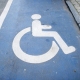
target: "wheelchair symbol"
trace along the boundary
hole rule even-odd
[[[36,56],[32,55],[30,55],[22,51],[20,47],[20,41],[22,37],[23,36],[25,36],[23,35],[31,31],[31,27],[26,28],[19,32],[15,37],[12,44],[12,48],[14,52],[14,53],[17,57],[23,61],[30,63],[35,63],[33,64],[41,63],[45,62],[51,59],[58,53],[59,49],[59,48],[56,43],[57,42],[62,50],[65,54],[68,54],[74,52],[76,50],[75,47],[71,46],[68,47],[66,43],[64,41],[56,31],[42,31],[42,29],[51,29],[51,26],[47,25],[41,25],[41,22],[39,20],[41,17],[41,15],[37,14],[35,14],[30,17],[35,20],[32,22],[32,35],[35,37],[52,37],[57,41],[55,42],[56,41],[52,41],[52,45],[51,49],[47,52],[41,55]]]

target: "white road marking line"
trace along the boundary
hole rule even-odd
[[[13,1],[14,0],[9,0],[6,5],[6,6],[3,11],[0,17],[0,30],[2,25],[4,21],[4,19],[5,19],[8,12]]]

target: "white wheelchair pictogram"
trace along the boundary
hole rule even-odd
[[[26,28],[19,32],[15,37],[12,44],[12,48],[14,52],[14,53],[17,57],[23,61],[30,63],[35,63],[33,64],[41,63],[45,62],[51,59],[58,53],[59,49],[59,48],[56,43],[57,42],[62,50],[64,53],[64,54],[68,54],[74,52],[76,50],[75,47],[71,46],[68,47],[67,45],[61,37],[56,31],[42,31],[42,29],[51,29],[51,26],[47,25],[41,25],[41,22],[39,20],[41,17],[41,15],[37,14],[35,14],[30,17],[35,20],[32,22],[32,35],[35,37],[52,37],[57,41],[55,42],[56,41],[52,41],[52,45],[49,51],[41,55],[35,55],[37,56],[31,55],[30,55],[22,51],[20,47],[20,41],[21,39],[24,35],[25,34],[31,31],[31,27]]]

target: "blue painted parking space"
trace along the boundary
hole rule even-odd
[[[80,78],[80,53],[80,35],[78,31],[75,27],[76,25],[70,14],[68,10],[64,9],[66,6],[63,0],[34,0],[36,1],[30,0],[13,0],[13,1],[7,14],[6,18],[5,18],[0,30],[0,73],[0,80],[79,80]]]

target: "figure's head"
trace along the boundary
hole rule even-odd
[[[32,19],[37,20],[41,18],[41,15],[37,14],[33,14],[31,17]]]

